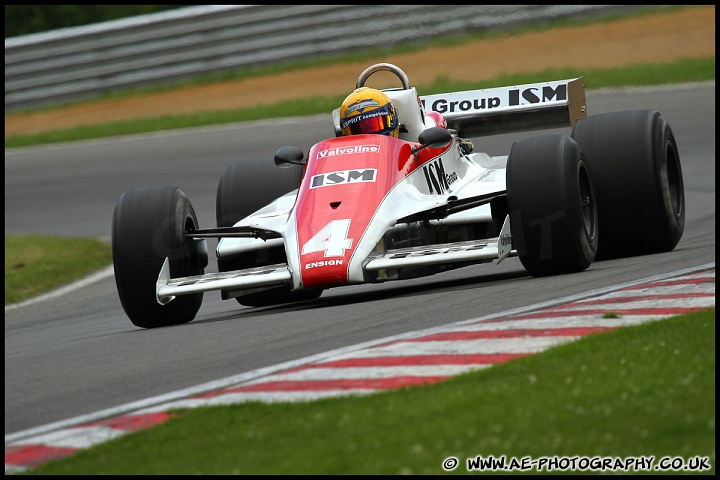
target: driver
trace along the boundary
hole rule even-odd
[[[350,94],[344,101],[340,109],[340,125],[343,136],[362,134],[379,134],[398,138],[399,129],[398,114],[389,97],[379,90],[367,87],[360,87]]]

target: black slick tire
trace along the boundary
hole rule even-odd
[[[198,251],[199,245],[192,239],[185,238],[185,233],[198,229],[197,217],[189,200],[181,189],[170,186],[137,187],[121,195],[114,210],[112,229],[112,252],[116,285],[123,308],[133,324],[143,328],[154,328],[186,323],[194,319],[202,303],[203,293],[179,296],[165,305],[160,305],[156,299],[156,283],[164,261],[168,257],[171,277],[176,278],[202,274],[207,260],[207,252]]]
[[[675,248],[684,232],[685,214],[684,183],[677,145],[671,127],[656,110],[633,110],[595,115],[578,121],[571,135],[580,146],[591,168],[596,191],[601,230],[597,260],[602,260],[641,255],[668,252]]]
[[[574,140],[566,135],[544,135],[523,140],[513,144],[507,163],[507,196],[513,241],[513,246],[517,251],[521,262],[530,275],[537,277],[578,272],[588,269],[595,257],[598,244],[598,218],[591,175],[580,148]]]

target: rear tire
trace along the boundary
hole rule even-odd
[[[280,168],[273,163],[264,159],[234,163],[226,168],[219,182],[216,198],[216,217],[218,227],[232,226],[240,220],[254,213],[276,199],[298,188],[302,179],[303,169],[298,167]],[[322,290],[300,290],[293,293],[287,285],[235,297],[241,305],[253,307],[316,299],[322,294]],[[284,247],[276,247],[260,251],[237,255],[227,258],[218,259],[218,267],[220,272],[246,269],[268,265],[287,262]]]
[[[575,141],[567,135],[543,135],[514,143],[507,161],[507,198],[512,230],[513,244],[525,269],[534,277],[578,272],[587,269],[594,260],[598,245],[598,218],[593,187],[589,170],[581,150]]]
[[[218,184],[216,198],[216,218],[218,227],[232,226],[240,220],[255,212],[269,203],[287,193],[298,188],[302,179],[303,169],[298,167],[282,168],[278,167],[272,162],[265,159],[256,159],[234,163],[227,166]]]
[[[198,221],[194,210],[188,198],[179,188],[170,186],[138,187],[121,195],[114,210],[112,230],[112,250],[116,285],[123,308],[133,324],[142,328],[154,328],[186,323],[194,319],[202,303],[203,293],[179,296],[166,305],[160,305],[156,299],[156,283],[165,258],[170,258],[170,273],[173,278],[202,274],[207,260],[207,252],[195,241],[185,238],[184,233],[198,229]]]
[[[593,180],[596,191],[601,230],[598,256],[599,260],[665,252],[673,250],[678,243],[684,231],[685,211],[684,186],[679,154],[673,132],[669,125],[657,111],[647,110],[635,110],[595,115],[579,120],[574,129],[572,136],[582,149],[593,172]]]

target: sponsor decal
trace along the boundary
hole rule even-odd
[[[499,93],[494,88],[492,93],[496,94],[483,97],[472,96],[472,93],[480,94],[483,90],[472,92],[463,92],[459,95],[453,95],[446,97],[442,95],[433,95],[426,98],[430,100],[429,110],[444,114],[462,113],[479,111],[502,107],[507,107],[536,104],[555,101],[567,101],[567,84],[561,83],[556,85],[529,86],[522,88],[511,88]],[[422,106],[426,108],[426,99],[422,99]]]
[[[561,84],[554,88],[551,86],[545,86],[541,88],[535,87],[530,87],[522,90],[516,89],[511,89],[509,92],[509,105],[514,106],[528,104],[533,104],[554,101],[562,101],[567,100],[567,85]],[[523,101],[521,103],[521,97]]]
[[[500,246],[504,247],[509,246],[511,246],[512,242],[512,236],[510,235],[501,235],[499,239]]]
[[[441,98],[433,102],[431,106],[431,110],[443,114],[447,113],[464,112],[475,110],[481,110],[493,108],[500,106],[501,101],[499,97],[492,97],[488,98],[484,98],[468,99],[455,101],[451,101]]]
[[[431,248],[415,251],[392,254],[389,258],[393,259],[412,258],[447,254],[457,252],[467,252],[473,250],[480,250],[486,247],[486,244],[478,244],[471,246],[454,246],[438,248]]]
[[[375,182],[376,180],[377,169],[367,169],[363,170],[345,170],[315,175],[311,178],[310,189],[334,185],[354,183]]]
[[[318,158],[325,158],[334,156],[350,154],[369,153],[380,153],[380,145],[355,145],[357,146],[345,147],[341,147],[333,148],[325,150],[318,152]]]
[[[369,107],[378,107],[380,103],[376,100],[370,99],[368,100],[362,100],[356,103],[350,105],[346,110],[344,116],[348,116],[352,113],[363,110]]]
[[[363,120],[384,116],[391,116],[393,113],[386,109],[382,110],[376,110],[372,112],[368,113],[364,113],[341,121],[341,128],[344,129],[353,124]]]
[[[441,158],[438,159],[423,166],[423,173],[424,173],[430,194],[444,194],[449,188],[449,186],[457,181],[458,177],[456,172],[452,172],[448,174],[445,173],[444,165]]]
[[[343,265],[343,260],[341,259],[337,259],[339,260],[325,260],[316,262],[312,262],[305,264],[305,270],[309,269],[327,266],[330,266]]]

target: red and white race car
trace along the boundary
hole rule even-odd
[[[336,136],[316,143],[306,156],[298,147],[280,147],[273,161],[244,161],[228,166],[217,185],[216,228],[201,229],[190,200],[175,186],[137,187],[120,196],[113,215],[112,248],[117,289],[125,312],[135,326],[150,328],[186,323],[196,316],[206,291],[220,291],[223,299],[235,298],[242,305],[257,306],[316,299],[328,288],[425,276],[456,268],[518,256],[528,274],[537,277],[583,271],[595,260],[671,251],[683,235],[685,210],[683,181],[677,145],[670,126],[656,110],[634,110],[587,116],[583,78],[514,86],[420,96],[399,67],[382,62],[365,69],[356,81],[359,88],[375,72],[388,71],[396,75],[402,87],[383,89],[397,108],[401,126],[399,138],[377,135],[341,136],[338,111],[332,112]],[[514,142],[509,155],[495,156],[473,151],[469,137],[571,126],[571,134],[544,134]],[[207,237],[217,237],[217,273],[204,273],[208,260]]]

